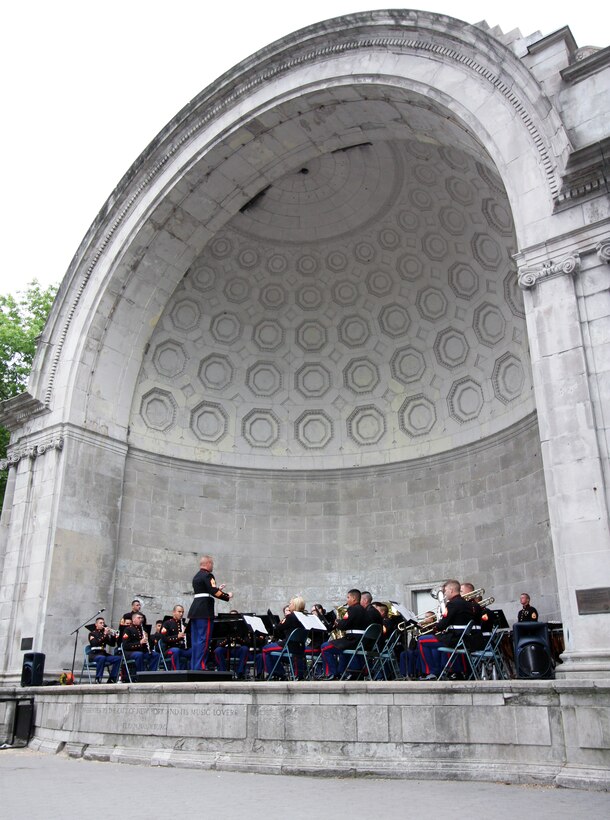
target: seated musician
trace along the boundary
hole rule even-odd
[[[142,615],[139,613],[134,613],[132,617],[132,624],[123,628],[121,632],[122,647],[126,660],[133,660],[137,672],[142,672],[145,668],[151,671],[157,670],[160,662],[160,656],[158,652],[150,650],[149,638],[142,624]]]
[[[344,616],[335,623],[335,628],[345,633],[343,637],[330,640],[322,645],[321,650],[325,665],[325,679],[338,679],[347,667],[348,658],[342,655],[343,650],[355,648],[370,622],[366,611],[361,604],[361,591],[352,588],[347,594],[347,608]]]
[[[245,679],[246,668],[250,650],[247,639],[236,633],[219,640],[215,649],[214,654],[218,671],[226,672],[232,659],[236,660],[235,674],[238,679]],[[229,614],[238,617],[241,615],[237,610],[230,610]]]
[[[317,677],[322,674],[322,665],[318,667],[314,660],[319,657],[323,643],[328,640],[328,636],[333,627],[335,619],[334,612],[327,613],[326,609],[321,604],[317,603],[312,605],[311,610],[311,614],[317,616],[325,628],[323,629],[311,629],[310,636],[306,644],[305,655],[314,664],[315,676]]]
[[[118,678],[121,663],[121,659],[120,655],[112,655],[106,651],[106,646],[114,646],[116,643],[116,637],[106,625],[103,617],[98,617],[95,622],[95,626],[89,635],[89,641],[90,651],[89,658],[95,662],[96,669],[95,682],[99,684],[102,683],[104,668],[108,667],[109,672],[108,677],[108,683],[116,683]]]
[[[418,645],[425,668],[431,669],[425,679],[435,679],[440,675],[442,668],[441,654],[438,650],[438,645],[449,647],[456,646],[466,625],[473,619],[478,626],[480,622],[480,606],[474,601],[464,600],[460,593],[460,582],[452,579],[446,582],[443,587],[443,591],[446,607],[442,617],[431,629],[437,641],[427,639],[418,641]],[[463,675],[466,669],[464,664],[462,672],[454,672],[455,676]]]
[[[411,636],[408,643],[407,647],[402,650],[399,657],[399,667],[401,678],[410,679],[415,679],[432,673],[430,668],[426,669],[422,664],[422,660],[420,655],[419,640],[425,641],[428,636],[434,644],[438,644],[436,637],[432,635],[421,634],[418,636]],[[423,618],[419,622],[416,628],[421,632],[426,632],[436,621],[436,617],[434,612],[430,610],[425,612]]]
[[[150,645],[153,650],[158,651],[158,644],[159,640],[163,637],[162,631],[163,620],[157,620],[155,623],[155,631],[150,633]]]
[[[262,652],[264,670],[268,677],[278,658],[268,654],[273,651],[281,650],[291,633],[296,629],[302,628],[302,624],[294,613],[305,611],[305,600],[300,596],[294,596],[288,605],[288,613],[280,623],[275,626],[272,642],[264,646]],[[305,664],[304,645],[303,647],[303,654],[296,655],[296,661],[298,665],[297,672],[297,676],[300,679],[304,677],[305,669]],[[278,674],[279,677],[283,677],[283,669]]]
[[[383,625],[383,617],[376,606],[374,605],[371,593],[367,591],[363,591],[361,594],[361,598],[360,602],[362,606],[366,611],[369,619],[369,624],[376,623]],[[386,618],[387,616],[387,607],[386,609]]]
[[[188,645],[188,630],[187,625],[184,619],[184,607],[181,605],[175,605],[171,617],[164,620],[161,627],[161,635],[162,647],[166,652],[170,660],[172,670],[186,669],[190,669],[191,662],[192,650]]]

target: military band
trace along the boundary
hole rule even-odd
[[[470,651],[485,647],[491,633],[491,613],[486,607],[494,598],[483,599],[484,590],[475,590],[474,584],[450,579],[430,593],[440,602],[437,613],[430,609],[421,616],[406,617],[392,602],[374,601],[371,592],[352,588],[347,593],[345,603],[328,612],[321,604],[312,604],[311,613],[317,616],[305,631],[298,613],[307,614],[306,603],[302,596],[296,594],[284,608],[284,618],[267,619],[268,633],[264,635],[248,626],[237,609],[220,616],[218,636],[214,637],[215,601],[231,601],[233,593],[224,591],[225,585],[216,583],[213,558],[207,554],[200,559],[198,571],[193,579],[193,599],[186,619],[183,604],[174,605],[171,615],[158,620],[152,634],[146,626],[139,599],[133,599],[131,611],[122,616],[120,630],[115,634],[100,617],[89,628],[89,653],[96,666],[96,682],[100,682],[107,667],[109,683],[118,680],[123,660],[132,662],[136,673],[157,670],[161,662],[170,671],[216,669],[222,672],[229,670],[239,679],[245,679],[250,666],[252,678],[328,679],[358,679],[364,675],[362,651],[354,652],[373,623],[382,629],[375,645],[379,660],[375,666],[377,679],[432,680],[442,675],[458,679],[469,676],[470,671],[460,659],[443,671],[447,655],[442,651],[456,646],[467,626]],[[307,636],[291,648],[292,670],[277,662],[294,629]],[[522,593],[518,621],[537,620],[538,614],[527,593]]]

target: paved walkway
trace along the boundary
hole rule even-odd
[[[29,820],[51,820],[85,816],[130,816],[156,820],[212,815],[230,820],[300,820],[307,817],[343,817],[350,815],[404,819],[459,816],[503,820],[530,817],[540,820],[573,820],[610,817],[610,794],[544,787],[462,782],[361,779],[333,779],[148,767],[88,761],[24,750],[0,750],[0,818],[10,820],[25,817]]]

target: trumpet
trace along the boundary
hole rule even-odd
[[[180,621],[180,627],[182,632],[184,632],[184,650],[188,649],[188,645],[187,632],[186,630],[187,624],[186,620],[181,618]]]
[[[423,630],[423,629],[431,626],[435,623],[437,619],[435,616],[431,616],[424,613],[416,616],[416,622],[410,621],[402,621],[398,623],[397,628],[399,631],[404,632],[413,629]],[[433,618],[433,622],[431,622],[431,618]]]

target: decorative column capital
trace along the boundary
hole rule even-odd
[[[596,249],[600,262],[610,264],[610,239],[606,239],[596,245]]]
[[[60,451],[63,449],[64,439],[62,436],[57,436],[33,445],[28,445],[16,450],[8,452],[5,459],[0,460],[0,470],[4,470],[11,466],[17,465],[23,459],[28,459],[33,460],[49,451],[54,449]]]
[[[557,263],[549,260],[534,268],[524,267],[519,268],[518,273],[518,284],[524,290],[537,285],[540,280],[564,274],[575,274],[580,270],[581,264],[580,253],[574,253],[569,255]]]

